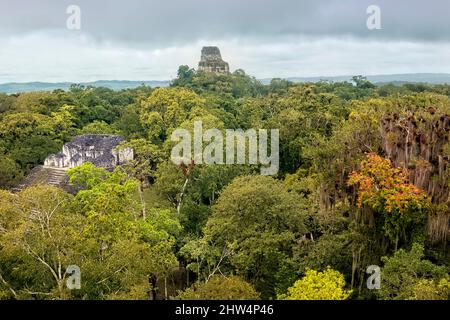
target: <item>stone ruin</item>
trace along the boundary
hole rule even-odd
[[[64,145],[61,152],[49,155],[45,160],[43,165],[35,166],[28,175],[13,191],[17,192],[29,186],[34,185],[43,184],[55,186],[61,188],[70,193],[75,194],[81,189],[69,183],[69,178],[67,174],[67,170],[76,166],[81,165],[86,162],[92,162],[95,166],[105,168],[111,170],[118,165],[122,164],[128,160],[132,160],[134,156],[133,149],[129,148],[122,148],[116,151],[116,147],[125,139],[119,136],[113,135],[87,134],[89,135],[75,136],[72,141]]]
[[[86,135],[76,136],[71,142],[67,143],[63,146],[62,151],[56,154],[52,154],[47,157],[44,162],[44,166],[65,169],[69,169],[87,162],[92,162],[96,167],[111,168],[133,159],[133,150],[130,148],[123,148],[120,150],[114,150],[125,138],[115,135],[86,134]]]
[[[222,60],[221,54],[219,48],[215,46],[207,46],[202,48],[201,53],[201,59],[198,66],[198,71],[205,72],[220,74],[229,74],[229,67],[228,63]]]

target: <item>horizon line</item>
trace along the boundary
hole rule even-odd
[[[300,76],[278,77],[276,76],[260,78],[255,78],[258,80],[281,79],[289,80],[290,79],[308,79],[312,78],[316,79],[325,78],[337,78],[359,76],[367,77],[386,76],[397,76],[420,75],[441,75],[450,76],[450,73],[442,72],[443,73],[429,72],[413,72],[411,73],[399,73],[377,74],[353,74],[331,75],[309,76]],[[100,82],[104,81],[115,82],[113,81],[120,82],[169,82],[177,78],[167,79],[162,80],[152,79],[143,80],[115,79],[102,79],[83,81],[73,81],[69,80],[53,81],[32,80],[30,81],[20,81],[0,82],[0,85],[15,84],[41,83],[44,84],[82,84]]]

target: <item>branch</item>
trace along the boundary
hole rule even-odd
[[[0,275],[0,279],[3,284],[7,287],[8,287],[8,288],[14,296],[15,297],[17,298],[17,295],[13,288],[12,288],[6,280],[2,277],[1,272]]]
[[[25,242],[24,244],[29,253],[33,256],[39,261],[47,267],[50,271],[58,284],[60,279],[59,280],[58,276],[52,267],[36,253],[32,250],[28,243]]]
[[[124,266],[123,266],[117,270],[112,274],[105,278],[97,282],[97,284],[100,284],[106,281],[112,277],[114,275],[120,272],[127,267],[126,266],[125,264]]]
[[[24,289],[20,291],[23,291],[31,295],[53,295],[53,293],[40,292],[32,291],[28,290],[30,289]]]
[[[220,265],[225,257],[229,256],[230,253],[229,250],[224,249],[221,257],[215,268],[213,270],[208,277],[206,282],[208,282],[213,275],[214,275],[216,271],[219,271],[223,276],[223,274],[220,270]]]

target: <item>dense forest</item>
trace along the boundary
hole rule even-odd
[[[449,225],[450,219],[450,85],[405,84],[376,86],[359,75],[349,82],[294,83],[276,78],[265,86],[242,70],[220,75],[199,72],[182,65],[168,88],[141,87],[119,91],[74,85],[67,91],[0,94],[0,299],[374,299],[450,299],[450,275]],[[280,129],[280,166],[277,176],[262,176],[257,165],[217,165],[193,164],[177,166],[170,161],[171,133],[178,128],[192,129],[196,120],[201,120],[204,128],[233,129]],[[75,193],[47,185],[31,185],[20,190],[15,189],[33,168],[75,136],[89,133],[122,135],[126,140],[118,147],[133,147],[134,159],[110,171],[87,163],[69,170],[70,182],[81,190]],[[78,265],[81,271],[81,289],[69,290],[66,285],[68,265]],[[369,266],[380,266],[381,285],[374,289],[367,285]]]

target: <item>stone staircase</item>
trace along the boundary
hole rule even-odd
[[[48,176],[47,184],[59,187],[64,184],[67,183],[68,177],[66,171],[66,170],[58,168],[48,168],[44,167],[45,170],[48,170]]]
[[[68,186],[68,178],[67,171],[64,169],[58,168],[39,165],[32,169],[26,178],[18,186],[13,189],[14,192],[18,192],[22,190],[27,187],[34,185],[43,184],[51,185],[57,187],[64,188]]]

